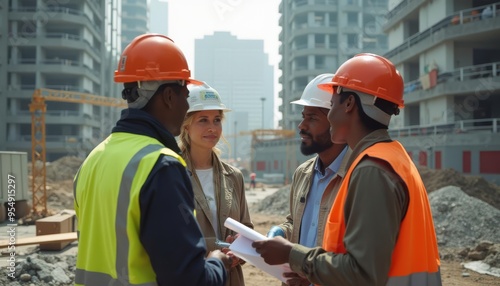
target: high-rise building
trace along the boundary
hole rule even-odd
[[[500,184],[500,92],[500,43],[497,38],[500,33],[500,1],[456,1],[442,0],[426,1],[422,0],[414,1],[394,1],[390,8],[384,30],[388,33],[390,50],[385,54],[398,68],[405,80],[405,105],[400,115],[393,118],[390,128],[391,135],[401,141],[415,162],[435,169],[452,168],[465,174],[481,175],[490,180]]]
[[[283,85],[278,97],[282,98],[282,105],[278,108],[283,115],[279,125],[286,129],[296,129],[301,119],[302,106],[290,105],[290,102],[299,99],[307,83],[321,73],[332,73],[346,60],[358,53],[369,52],[380,54],[386,52],[388,48],[386,36],[381,29],[388,6],[388,0],[282,0],[279,9],[280,15],[279,24],[282,29],[279,35],[280,45],[279,52],[282,58],[279,67],[282,73],[278,81]]]
[[[296,130],[302,118],[302,106],[289,103],[300,98],[306,85],[319,74],[335,72],[342,63],[356,54],[363,52],[382,54],[388,50],[387,37],[383,32],[382,27],[388,7],[388,0],[282,0],[279,7],[280,16],[279,23],[282,29],[279,35],[281,60],[279,64],[282,74],[279,79],[282,86],[279,96],[282,100],[282,105],[278,108],[282,115],[282,119],[279,124],[284,130]],[[282,174],[285,182],[289,182],[296,167],[310,157],[302,155],[299,147],[300,139],[291,139],[264,141],[260,142],[254,146],[253,169],[259,177],[269,173]]]
[[[216,32],[195,41],[195,78],[205,81],[219,92],[224,102],[233,111],[226,113],[226,119],[223,124],[224,134],[236,134],[242,131],[248,131],[262,128],[267,129],[274,128],[273,123],[274,98],[273,87],[274,77],[273,68],[269,63],[268,56],[264,51],[264,45],[263,40],[257,40],[239,39],[228,32]],[[244,145],[248,148],[238,148],[237,155],[247,156],[251,145],[247,142],[238,146]]]
[[[0,57],[0,102],[0,150],[31,151],[31,116],[29,107],[35,88],[45,88],[115,97],[119,97],[117,86],[113,84],[112,70],[116,67],[119,39],[118,41],[119,28],[107,25],[111,17],[118,17],[120,1],[73,0],[63,1],[42,1],[13,0],[0,2],[0,50],[4,51]],[[47,110],[45,120],[47,157],[49,161],[68,154],[84,155],[112,129],[108,122],[115,122],[120,113],[114,108],[93,105],[85,103],[78,104],[74,103],[47,101]]]
[[[165,0],[150,0],[149,8],[150,12],[150,17],[149,28],[151,33],[157,33],[169,36],[168,35],[168,2]]]
[[[144,0],[121,0],[122,4],[121,9],[121,44],[122,50],[136,37],[142,34],[149,32],[149,14],[148,1]]]

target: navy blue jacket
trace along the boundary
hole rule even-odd
[[[140,240],[148,254],[153,268],[157,276],[158,285],[224,285],[226,281],[226,273],[223,263],[219,259],[211,258],[205,259],[206,247],[202,233],[193,214],[194,206],[194,196],[191,183],[185,167],[173,157],[162,155],[156,163],[141,190],[140,197],[141,224],[140,229]],[[168,148],[175,152],[181,153],[174,137],[163,127],[159,121],[144,111],[135,109],[125,109],[112,132],[124,132],[152,137],[158,140]]]

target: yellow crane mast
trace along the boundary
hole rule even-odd
[[[125,101],[121,99],[70,91],[65,91],[41,88],[35,90],[32,97],[32,101],[30,105],[30,110],[32,117],[31,139],[32,145],[31,155],[32,171],[32,179],[31,183],[33,199],[32,206],[33,213],[38,213],[40,206],[42,216],[47,215],[46,170],[46,136],[45,115],[47,108],[45,101],[52,101],[74,103],[88,104],[120,108],[126,108],[127,105]]]

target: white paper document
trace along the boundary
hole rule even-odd
[[[286,272],[292,272],[288,263],[279,265],[271,265],[267,264],[251,245],[253,241],[262,240],[267,240],[267,237],[240,223],[231,218],[227,218],[224,224],[224,226],[240,234],[239,237],[233,242],[229,248],[235,255],[271,275],[283,282],[287,282],[286,281],[282,274]]]

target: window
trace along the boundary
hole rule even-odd
[[[332,27],[336,27],[337,25],[337,13],[328,13],[329,19],[329,26]]]
[[[295,22],[294,20],[295,28],[303,28],[307,27],[308,20],[307,18],[307,14],[302,14],[297,16]]]
[[[332,49],[338,48],[338,43],[337,34],[333,34],[329,35],[329,48],[334,48]]]
[[[348,34],[347,37],[347,42],[348,48],[358,48],[358,34]]]
[[[358,13],[356,12],[348,12],[347,15],[347,24],[350,25],[357,26],[358,24]]]
[[[296,39],[294,41],[294,48],[295,50],[306,49],[308,47],[307,42],[307,35],[302,36],[296,37]]]
[[[325,60],[325,56],[315,56],[315,68],[318,69],[324,69],[326,67]]]
[[[302,57],[298,57],[295,61],[295,70],[304,70],[308,68],[307,57],[308,56],[304,56]]]
[[[325,35],[323,34],[315,34],[315,48],[325,48]]]
[[[315,12],[314,15],[314,26],[318,27],[325,26],[325,13],[321,12]]]
[[[294,89],[292,90],[302,92],[308,83],[308,79],[305,75],[304,77],[299,77],[294,80]]]

